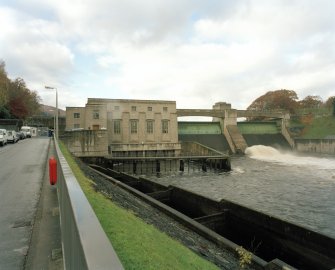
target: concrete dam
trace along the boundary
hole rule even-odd
[[[282,129],[281,125],[274,121],[250,121],[246,122],[238,122],[231,134],[239,136],[243,139],[247,147],[255,145],[264,145],[273,147],[279,149],[292,149],[289,143],[282,133]],[[184,142],[193,141],[214,149],[223,153],[230,153],[234,152],[231,147],[227,138],[223,133],[219,122],[178,122],[178,135],[179,141]]]

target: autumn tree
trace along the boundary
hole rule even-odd
[[[254,100],[251,105],[246,109],[251,110],[276,110],[280,109],[289,111],[292,113],[294,112],[298,105],[298,97],[295,91],[291,90],[281,89],[282,90],[270,91]]]
[[[25,82],[22,78],[18,78],[12,81],[8,77],[5,68],[5,63],[2,61],[0,61],[0,118],[13,118],[24,119],[37,113],[39,109],[40,105],[39,106],[40,99],[36,92],[28,89]]]
[[[7,106],[8,102],[8,89],[9,81],[5,68],[5,62],[0,60],[0,118],[9,118],[10,116],[10,114]]]
[[[333,105],[335,102],[335,96],[332,96],[330,97],[325,101],[324,106],[328,108],[334,107],[333,106]]]
[[[320,96],[312,95],[308,95],[308,96],[303,99],[304,100],[299,101],[299,104],[301,108],[318,108],[322,106],[323,102],[322,98]]]
[[[333,110],[333,114],[335,117],[335,96],[331,96],[331,98],[330,96],[324,104],[324,106],[328,108],[332,108]]]

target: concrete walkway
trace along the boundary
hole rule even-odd
[[[60,231],[59,208],[58,207],[57,186],[51,186],[49,182],[49,177],[48,162],[46,162],[44,177],[42,184],[42,189],[34,222],[32,236],[30,245],[25,266],[25,269],[47,269],[54,270],[63,269],[63,264]],[[54,142],[52,139],[48,151],[48,161],[51,156],[55,156],[54,149]]]

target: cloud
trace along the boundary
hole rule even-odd
[[[255,99],[267,91],[285,88],[295,90],[301,98],[316,92],[324,98],[334,94],[335,82],[333,78],[335,58],[335,20],[332,12],[335,6],[332,0],[312,1],[288,1],[284,0],[262,1],[247,0],[227,1],[213,0],[157,1],[77,0],[71,1],[63,0],[27,1],[10,2],[7,6],[0,5],[0,23],[5,26],[0,34],[0,57],[6,61],[10,75],[23,77],[29,85],[41,89],[47,82],[63,89],[62,103],[64,107],[69,103],[73,106],[89,97],[160,99],[177,100],[178,107],[207,108],[217,101],[231,102],[235,108],[245,108]]]

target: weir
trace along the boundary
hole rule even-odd
[[[328,270],[335,267],[335,239],[329,237],[294,224],[226,200],[216,201],[174,186],[165,186],[143,178],[138,178],[94,165],[90,165],[94,170],[104,176],[110,181],[115,183],[176,219],[195,231],[221,246],[234,252],[238,246],[242,246],[252,252],[252,266],[256,269],[278,269],[274,267],[283,267],[289,264],[291,268]]]

